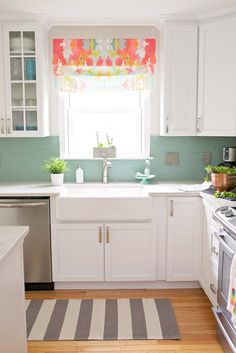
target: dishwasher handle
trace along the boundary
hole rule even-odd
[[[32,203],[34,202],[30,202],[26,203],[0,203],[0,208],[33,208],[46,206],[46,203],[44,202],[38,202]]]

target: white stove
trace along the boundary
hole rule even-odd
[[[236,239],[236,207],[224,206],[219,208],[215,211],[213,218],[215,219],[215,221],[220,223],[221,227],[227,231],[230,235]]]

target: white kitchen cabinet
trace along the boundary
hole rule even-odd
[[[5,135],[5,97],[4,78],[3,57],[0,53],[0,136]],[[2,28],[0,25],[0,48],[3,48]]]
[[[104,252],[103,229],[103,224],[61,224],[59,225],[52,225],[52,257],[53,279],[55,281],[104,281]]]
[[[201,220],[201,205],[200,198],[196,197],[177,197],[173,198],[168,198],[168,205],[167,244],[167,281],[195,281],[199,279],[200,265],[200,248],[202,231]]]
[[[28,227],[6,227],[0,226],[0,233],[0,303],[0,353],[27,353],[26,321],[25,308],[24,277],[23,258],[23,244],[24,238],[29,231]]]
[[[30,23],[2,24],[3,36],[3,42],[0,44],[3,49],[4,61],[3,59],[4,78],[1,82],[0,89],[5,100],[5,108],[1,107],[0,128],[0,136],[15,137],[25,137],[44,136],[48,134],[47,96],[47,92],[45,75],[46,71],[45,54],[42,30],[40,24]]]
[[[201,285],[211,302],[215,306],[217,302],[217,287],[218,267],[219,245],[219,239],[217,234],[219,229],[217,223],[213,220],[212,215],[215,209],[219,207],[216,202],[209,202],[203,199],[203,223],[204,225],[203,230],[201,251],[202,255],[201,266],[200,281],[199,279]]]
[[[174,136],[190,136],[196,134],[196,119],[197,109],[196,105],[197,89],[198,43],[198,26],[195,24],[166,24],[163,29],[162,42],[162,50],[161,65],[162,69],[161,110],[161,135]]]
[[[105,245],[105,279],[108,281],[147,281],[156,280],[156,256],[157,252],[156,239],[156,226],[152,223],[144,223],[120,224],[105,224],[105,236],[106,240]]]
[[[156,227],[151,223],[115,223],[97,224],[92,223],[90,224],[62,224],[52,225],[52,248],[53,270],[53,280],[57,282],[80,281],[135,281],[156,280]]]
[[[209,23],[200,25],[199,60],[198,117],[197,128],[197,134],[200,136],[236,136],[236,98],[235,94],[236,90],[236,43],[235,39],[236,27],[236,17],[229,17],[229,18],[213,21]]]

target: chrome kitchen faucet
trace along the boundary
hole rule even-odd
[[[111,168],[112,167],[112,163],[111,162],[106,159],[108,158],[104,158],[103,161],[103,183],[108,183],[108,168]]]

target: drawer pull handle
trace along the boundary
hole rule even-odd
[[[106,227],[106,243],[110,243],[110,232],[109,227]]]
[[[211,291],[215,294],[216,294],[216,290],[214,284],[211,283],[210,286]]]
[[[212,251],[217,257],[219,255],[218,251],[217,251],[215,246],[212,247]]]
[[[99,230],[99,243],[102,243],[102,228],[100,225]]]

